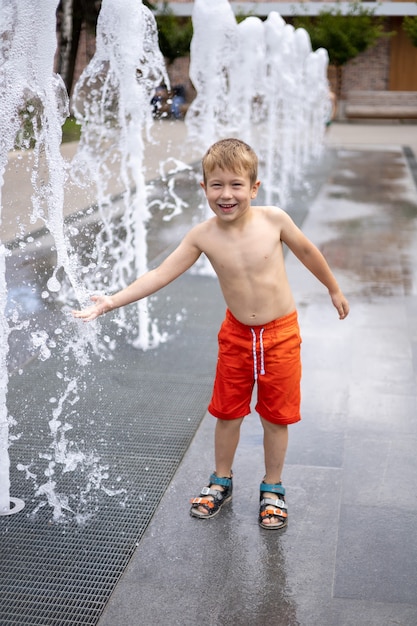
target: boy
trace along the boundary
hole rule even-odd
[[[191,515],[203,519],[213,518],[232,497],[232,464],[238,443],[241,423],[250,410],[251,395],[256,380],[258,387],[258,401],[256,406],[264,431],[265,476],[260,486],[259,525],[271,531],[286,527],[288,515],[281,478],[288,442],[287,425],[299,421],[301,365],[300,358],[300,337],[295,304],[286,275],[283,250],[283,241],[297,257],[327,288],[341,320],[348,315],[349,305],[322,254],[304,235],[285,212],[275,207],[253,207],[250,201],[256,198],[260,183],[257,179],[257,156],[246,143],[232,138],[216,142],[203,157],[203,188],[214,216],[191,229],[176,249],[159,266],[140,277],[126,288],[111,296],[92,296],[93,305],[81,311],[73,311],[74,316],[89,322],[104,313],[146,297],[161,289],[191,267],[203,252],[208,257],[217,275],[227,306],[226,317],[219,332],[219,354],[212,398],[208,409],[217,419],[215,431],[215,470],[198,498],[191,500]]]

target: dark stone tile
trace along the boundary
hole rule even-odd
[[[341,506],[334,592],[334,597],[358,599],[379,602],[417,604],[417,579],[416,574],[417,552],[417,536],[415,532],[416,519],[415,512],[397,509],[395,499],[395,493],[393,489],[391,506],[373,507],[360,507],[355,501],[355,492],[353,487],[350,503]]]
[[[360,437],[352,433],[346,438],[345,445],[344,476],[344,487],[342,502],[347,505],[351,502],[353,492],[356,505],[360,507],[385,507],[389,510],[395,500],[395,506],[401,509],[412,511],[417,515],[417,503],[415,481],[417,437],[406,435],[401,436],[393,431],[389,433],[372,437]]]
[[[290,430],[289,443],[287,455],[287,464],[296,464],[308,466],[329,467],[338,468],[342,467],[344,454],[344,433],[333,430],[326,430],[315,424],[313,415],[304,415],[302,423],[299,427],[295,426]]]
[[[348,426],[352,429],[359,428],[362,437],[368,437],[379,433],[383,436],[399,434],[417,434],[417,400],[415,395],[407,394],[407,389],[401,394],[390,393],[381,382],[373,384],[369,381],[365,380],[351,386],[348,407]]]

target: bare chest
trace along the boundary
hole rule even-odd
[[[218,272],[232,275],[236,273],[244,273],[248,274],[262,272],[267,268],[272,266],[276,266],[283,260],[282,243],[279,238],[261,229],[260,231],[244,236],[226,239],[218,244],[208,247],[207,254]]]

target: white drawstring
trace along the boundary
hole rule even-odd
[[[255,330],[252,327],[251,330],[253,342],[252,340],[252,346],[254,369],[254,380],[256,381],[258,377],[257,358],[257,352],[256,347],[257,339]],[[260,371],[260,375],[265,375],[264,360],[264,353],[263,340],[262,336],[264,331],[264,327],[260,331],[259,339],[260,345],[260,363],[261,367]]]
[[[263,327],[260,331],[260,351],[261,367],[260,374],[263,375],[265,374],[264,361],[264,357],[263,336],[264,329]]]
[[[257,364],[256,343],[256,334],[253,328],[251,328],[252,338],[253,336],[252,350],[253,354],[254,372],[254,380],[256,381],[258,377],[257,370]]]

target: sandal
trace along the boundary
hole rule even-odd
[[[285,494],[285,489],[281,483],[273,484],[269,484],[262,482],[260,486],[260,500],[259,523],[260,526],[265,529],[272,530],[281,529],[287,526],[288,518],[287,505],[284,498]],[[264,524],[264,519],[270,519],[273,518],[278,518],[279,523],[275,524]],[[279,496],[276,500],[270,497],[263,497],[263,493],[271,493],[276,494]]]
[[[201,490],[199,497],[190,500],[192,505],[190,511],[190,515],[203,519],[212,518],[219,513],[221,507],[232,499],[232,492],[233,488],[232,479],[233,474],[229,477],[218,477],[215,472],[209,477],[209,485]],[[223,491],[211,488],[215,485],[223,486]],[[198,507],[203,507],[207,512],[202,512]]]

